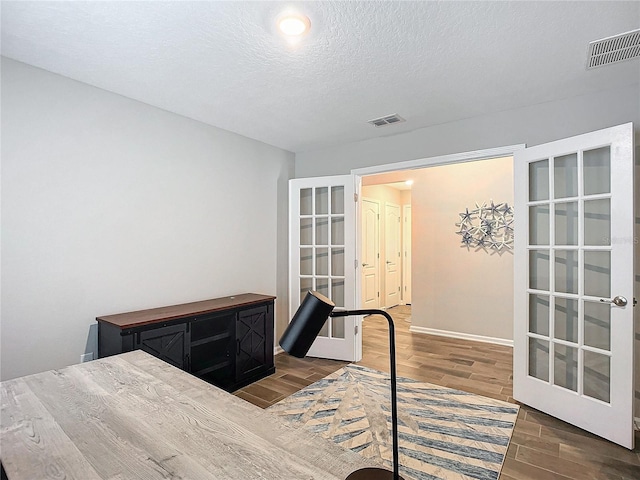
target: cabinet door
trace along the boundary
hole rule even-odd
[[[180,324],[150,329],[138,333],[138,343],[137,348],[146,352],[181,369],[188,369],[186,358],[188,346],[187,323]]]
[[[267,305],[239,312],[236,324],[236,381],[238,382],[257,373],[261,370],[268,368],[273,362],[273,317],[272,308]]]

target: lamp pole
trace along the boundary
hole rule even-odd
[[[399,473],[399,458],[398,435],[397,397],[396,359],[395,348],[395,330],[392,317],[385,311],[376,309],[369,309],[365,310],[332,311],[329,316],[332,317],[342,317],[354,315],[382,315],[387,319],[389,327],[389,340],[391,391],[392,430],[392,440],[393,444],[392,448],[393,458],[393,480],[401,480]]]

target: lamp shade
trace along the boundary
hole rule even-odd
[[[313,291],[309,291],[279,341],[280,346],[288,353],[293,356],[300,358],[305,356],[334,308],[335,304],[329,299],[320,293]]]

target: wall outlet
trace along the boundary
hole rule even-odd
[[[80,363],[91,361],[94,359],[94,355],[93,352],[89,352],[89,353],[82,354],[80,357]]]

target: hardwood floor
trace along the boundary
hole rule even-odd
[[[640,480],[640,435],[636,434],[636,450],[630,451],[522,404],[500,480],[596,479],[621,480]],[[512,397],[512,348],[496,345],[413,333],[409,332],[410,307],[400,306],[389,310],[395,321],[396,333],[398,375],[515,403]],[[271,405],[344,366],[346,362],[312,358],[298,359],[284,354],[276,355],[276,373],[236,392],[236,395],[263,408]],[[369,316],[363,323],[363,357],[360,365],[389,372],[387,320],[380,316]]]

